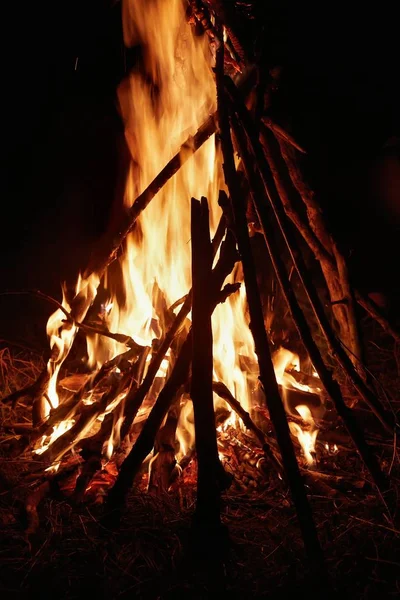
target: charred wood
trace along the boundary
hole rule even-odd
[[[108,508],[112,511],[116,511],[114,516],[118,519],[118,514],[126,495],[133,483],[143,461],[153,448],[156,435],[167,412],[180,388],[186,381],[189,373],[191,358],[191,331],[183,344],[167,381],[159,395],[134,446],[123,463],[118,477],[109,495]],[[232,270],[237,258],[234,240],[228,233],[221,247],[220,256],[216,265],[212,272],[212,277],[209,284],[212,296],[213,308],[220,302],[224,300],[228,294],[237,291],[238,285],[226,285],[222,292],[220,289],[226,277]],[[109,513],[109,518],[113,520],[113,515]]]

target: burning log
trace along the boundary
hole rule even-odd
[[[145,378],[137,390],[132,389],[126,399],[126,404],[129,408],[129,412],[124,421],[121,432],[122,441],[128,433],[138,411],[149,391],[164,358],[172,343],[183,327],[186,318],[190,311],[192,303],[192,291],[190,290],[185,299],[178,314],[166,334],[157,352],[153,357],[148,368]],[[222,216],[218,225],[212,244],[213,256],[216,254],[226,229],[225,217]],[[226,269],[225,264],[219,260],[219,268]],[[227,258],[229,263],[230,257]]]
[[[89,406],[82,410],[81,414],[77,422],[61,436],[56,439],[42,455],[42,460],[46,463],[52,463],[63,455],[95,421],[97,417],[104,413],[107,407],[122,391],[126,386],[131,378],[129,373],[117,379],[113,382],[108,392],[104,393],[100,401]]]
[[[382,497],[388,486],[386,478],[382,472],[378,462],[366,442],[363,433],[352,412],[345,404],[339,386],[333,378],[332,374],[325,365],[320,352],[314,340],[306,319],[299,305],[273,236],[270,232],[272,227],[276,227],[275,222],[271,222],[271,217],[266,213],[268,199],[272,207],[279,206],[274,196],[273,181],[265,181],[268,173],[267,165],[263,165],[263,170],[258,172],[264,175],[265,192],[264,192],[259,175],[253,168],[253,162],[247,150],[246,138],[237,120],[233,119],[235,135],[239,146],[243,162],[250,186],[253,201],[262,226],[264,237],[271,259],[276,274],[293,319],[312,362],[327,392],[332,399],[339,414],[342,418]],[[261,155],[261,148],[250,128],[250,122],[246,119],[247,130],[252,146],[257,158]],[[283,232],[289,248],[294,248],[289,244],[286,227]],[[282,223],[276,210],[275,214],[278,227]],[[317,293],[313,289],[313,296]],[[302,271],[301,276],[305,275]]]
[[[209,230],[209,212],[206,198],[202,198],[200,203],[192,197],[191,208],[192,270],[193,301],[192,316],[192,367],[191,394],[194,410],[196,450],[198,462],[197,489],[197,502],[194,518],[195,528],[206,526],[211,528],[220,527],[220,496],[218,487],[217,464],[219,464],[216,436],[216,432],[212,385],[213,361],[213,343],[211,317],[214,308],[212,296],[208,284],[212,275],[212,249]]]
[[[151,410],[144,426],[130,453],[122,464],[119,475],[109,495],[108,506],[111,511],[121,508],[126,494],[132,485],[143,461],[153,448],[156,435],[165,416],[179,389],[185,382],[189,373],[191,358],[191,330],[180,350],[170,375]],[[232,270],[237,258],[235,246],[232,236],[228,234],[221,247],[220,257],[212,272],[212,276],[209,285],[214,309],[219,302],[224,301],[229,295],[237,290],[239,286],[234,284],[228,284],[221,290],[222,285],[226,277]]]
[[[86,461],[82,471],[77,481],[73,497],[77,503],[81,502],[88,486],[90,482],[102,466],[103,452],[103,448],[108,439],[112,444],[111,455],[115,444],[111,442],[116,421],[114,411],[105,417],[97,434],[89,438],[85,438],[80,444],[82,456]],[[133,366],[128,374],[131,379],[131,388],[137,389],[138,382],[142,380],[146,359],[150,350],[150,347],[144,347],[142,354]],[[121,415],[122,419],[130,419],[130,406],[126,404],[126,397],[123,401],[123,412]]]
[[[250,315],[251,330],[259,363],[260,379],[263,386],[272,423],[274,427],[297,513],[305,545],[311,562],[316,572],[322,573],[324,569],[322,553],[310,506],[308,500],[297,462],[282,401],[280,397],[272,362],[265,326],[254,263],[251,248],[247,224],[246,211],[240,192],[240,187],[235,165],[233,147],[230,130],[229,115],[225,89],[223,66],[223,45],[217,55],[217,90],[219,122],[221,133],[221,141],[224,163],[223,167],[226,181],[230,194],[234,216],[236,236],[243,266],[245,283]]]
[[[136,357],[137,351],[132,349],[128,351],[103,364],[102,368],[93,377],[85,377],[85,383],[68,399],[63,402],[56,408],[51,410],[47,418],[40,423],[37,427],[33,428],[19,439],[14,446],[13,451],[13,456],[18,456],[28,448],[33,448],[40,438],[51,436],[53,430],[60,422],[72,419],[76,420],[85,406],[81,402],[87,392],[94,395],[101,389],[109,374],[117,367],[122,365],[121,363],[129,358]],[[143,368],[139,358],[133,367],[132,376],[134,380],[139,364]],[[143,347],[142,355],[147,354],[150,349],[147,347]]]
[[[97,471],[101,469],[102,464],[102,460],[101,453],[92,456],[86,460],[84,464],[81,472],[78,477],[76,481],[75,488],[72,497],[72,501],[79,505],[83,500],[86,490]]]
[[[234,31],[234,26],[235,16],[232,7],[225,6],[221,0],[210,0],[219,23],[218,24],[220,28],[224,27],[231,41],[233,47],[237,55],[244,65],[247,61],[246,52],[243,45]],[[223,40],[222,35],[218,32],[218,37]],[[224,56],[223,61],[224,63]]]

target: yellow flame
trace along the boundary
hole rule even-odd
[[[297,437],[307,462],[310,465],[314,464],[315,460],[314,456],[316,439],[318,434],[318,429],[315,428],[315,424],[311,412],[307,406],[303,405],[299,405],[295,408],[305,423],[308,425],[308,429],[303,428],[296,423],[290,421],[289,425],[291,433]]]
[[[59,399],[57,391],[57,379],[61,366],[69,352],[77,332],[77,328],[72,322],[66,322],[67,316],[61,309],[57,309],[50,317],[48,321],[46,330],[49,338],[52,354],[47,366],[49,381],[46,392],[53,408],[57,407],[59,403]],[[74,293],[81,295],[78,314],[74,315],[76,321],[80,322],[85,316],[96,295],[99,282],[98,276],[94,274],[84,280],[79,276]],[[70,314],[71,308],[66,298],[65,288],[63,288],[63,295],[62,306]],[[49,414],[50,407],[47,405],[45,417]]]
[[[39,447],[35,449],[35,453],[39,455],[45,452],[54,441],[59,437],[68,431],[74,425],[75,421],[74,419],[66,419],[55,425],[52,432],[49,436],[42,436]]]
[[[206,37],[195,37],[185,17],[185,3],[181,0],[123,0],[123,24],[125,45],[139,48],[137,66],[119,87],[118,98],[125,129],[125,136],[132,158],[124,197],[125,208],[129,208],[137,197],[177,152],[188,136],[194,134],[216,107],[216,96],[212,54]],[[127,237],[126,252],[120,259],[122,277],[118,297],[114,295],[115,286],[108,273],[103,281],[110,297],[103,307],[102,320],[110,331],[127,334],[142,345],[151,345],[153,338],[162,336],[163,311],[188,292],[191,286],[190,227],[190,197],[206,196],[209,202],[211,234],[215,231],[221,212],[218,202],[218,191],[224,187],[221,155],[213,135],[180,169],[158,193],[137,220],[134,231]],[[253,340],[248,326],[245,286],[239,292],[217,307],[213,314],[214,362],[214,379],[223,382],[246,409],[250,408],[249,387],[244,360],[257,366]],[[54,355],[48,366],[50,381],[47,393],[53,406],[58,404],[56,384],[60,368],[74,340],[77,330],[74,324],[64,325],[65,314],[59,309],[50,317],[47,329]],[[98,334],[87,337],[87,347],[90,366],[95,369],[127,348],[122,344]],[[300,368],[298,355],[281,348],[274,356],[274,365],[278,380],[284,386],[292,386],[307,392],[312,389],[299,383],[286,371]],[[191,401],[182,407],[178,430],[181,457],[193,444],[193,422]],[[76,291],[83,295],[83,308],[75,318],[82,321],[94,299],[99,282],[97,275],[84,280],[79,278]],[[120,395],[97,420],[101,421],[108,412],[117,409],[113,430],[104,450],[109,458],[118,442],[123,403]],[[170,355],[166,356],[156,376],[165,379],[169,367]],[[242,273],[239,267],[227,281],[242,280]],[[162,300],[155,301],[153,291],[156,282]],[[223,427],[238,422],[234,412]],[[64,295],[63,306],[68,312],[71,308]],[[84,400],[86,405],[94,401],[90,396]]]
[[[274,354],[272,358],[276,377],[279,384],[286,388],[294,388],[305,392],[317,394],[321,392],[321,388],[300,383],[287,371],[300,371],[300,360],[298,355],[283,347],[280,347]],[[318,374],[314,371],[313,376],[319,380]]]

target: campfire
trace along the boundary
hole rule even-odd
[[[37,525],[36,507],[55,482],[72,502],[105,503],[107,515],[118,513],[132,484],[162,497],[186,485],[197,486],[196,524],[219,525],[219,495],[229,487],[250,493],[272,478],[290,488],[308,553],[314,565],[321,565],[321,554],[304,484],[324,486],[324,466],[340,452],[341,436],[330,425],[340,420],[360,455],[385,509],[390,484],[339,384],[345,382],[373,413],[382,435],[393,435],[398,425],[394,416],[378,399],[365,368],[356,315],[357,303],[398,341],[399,335],[371,299],[352,287],[344,258],[327,226],[316,196],[302,175],[301,156],[305,152],[282,123],[275,122],[268,111],[277,72],[265,74],[234,33],[222,4],[216,0],[124,1],[123,6],[124,46],[140,48],[136,65],[118,88],[118,100],[131,160],[119,222],[109,228],[71,290],[63,285],[61,302],[36,291],[56,308],[48,319],[49,359],[34,383],[3,398],[2,403],[14,406],[26,396],[32,405],[32,428],[16,432],[9,448],[9,456],[29,455],[39,462],[37,485],[29,499],[30,530]],[[278,299],[288,310],[292,325],[290,340],[274,342],[274,328],[281,313],[260,290],[258,269],[268,266],[280,290]],[[323,277],[329,305],[327,311],[306,259],[310,252]],[[257,255],[253,238],[264,236],[263,257]],[[72,347],[79,358],[69,361]]]

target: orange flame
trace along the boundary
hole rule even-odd
[[[296,423],[290,421],[289,426],[292,434],[296,436],[301,446],[306,460],[309,465],[314,464],[315,460],[314,456],[315,454],[315,444],[318,433],[318,429],[315,428],[314,420],[308,407],[304,405],[299,405],[295,408],[310,429],[304,429]]]
[[[118,95],[121,113],[125,126],[125,136],[132,158],[124,199],[126,207],[130,207],[136,198],[176,153],[184,141],[199,128],[216,106],[215,82],[212,68],[214,59],[206,38],[194,37],[185,17],[184,2],[179,0],[123,0],[124,41],[127,46],[137,46],[141,52],[137,67],[120,86]],[[167,308],[188,292],[191,286],[190,229],[190,197],[206,196],[209,200],[211,233],[214,233],[221,213],[218,203],[218,192],[225,187],[222,170],[222,161],[214,135],[192,156],[158,193],[137,221],[134,231],[127,238],[126,251],[120,260],[123,293],[114,297],[108,275],[104,278],[104,286],[109,292],[109,299],[104,309],[103,319],[109,330],[126,334],[142,345],[151,345],[153,339],[163,335],[162,326],[161,304],[154,300],[153,288],[156,282]],[[243,369],[242,357],[256,364],[253,340],[248,326],[245,289],[243,285],[240,292],[218,306],[213,315],[214,359],[214,379],[223,382],[247,410],[250,403],[247,376]],[[47,330],[54,356],[47,366],[50,378],[47,394],[53,407],[58,405],[57,380],[60,368],[71,347],[77,331],[75,323],[65,326],[65,314],[58,309],[49,319]],[[125,346],[111,339],[96,334],[87,337],[88,365],[97,368],[125,350]],[[291,366],[299,369],[298,356],[282,348],[274,357],[274,365],[278,380],[283,386],[293,386],[308,392],[316,390],[298,383],[287,371]],[[98,425],[105,415],[115,409],[112,432],[103,449],[104,456],[110,458],[119,442],[119,432],[123,418],[124,398],[122,393],[91,426]],[[182,408],[178,430],[181,457],[192,446],[194,433],[191,402],[187,402]],[[76,319],[83,320],[96,295],[99,279],[95,274],[86,279],[79,278],[76,289],[84,298],[84,307]],[[56,438],[73,425],[73,419],[56,426],[51,436],[43,440],[39,450],[43,452]],[[156,376],[165,379],[171,355],[167,355]],[[227,280],[242,279],[240,268]],[[69,312],[71,308],[63,295],[63,307]],[[236,424],[236,416],[233,412],[229,424]],[[84,403],[92,403],[95,399],[88,397]]]

